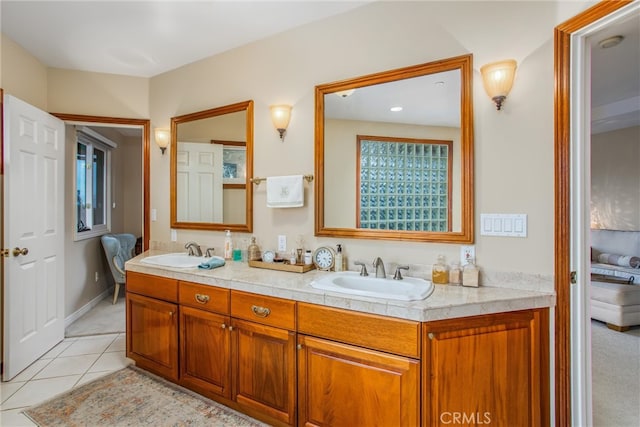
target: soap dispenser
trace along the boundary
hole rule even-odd
[[[339,272],[343,271],[343,259],[342,246],[341,244],[337,244],[337,249],[334,266],[334,271]]]

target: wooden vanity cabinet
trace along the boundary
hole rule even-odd
[[[231,291],[232,358],[233,390],[234,400],[243,408],[258,412],[287,425],[294,425],[296,421],[296,359],[295,302],[238,291]]]
[[[298,426],[415,426],[420,424],[420,323],[302,303],[298,303]]]
[[[210,286],[180,281],[179,286],[180,320],[180,384],[193,390],[209,396],[212,394],[231,399],[231,366],[230,362],[231,348],[229,327],[231,323],[229,315],[229,290]]]
[[[446,424],[521,426],[540,426],[549,424],[548,309],[537,309],[423,323],[423,426],[438,426]]]
[[[178,284],[176,280],[132,272],[127,272],[126,299],[127,356],[135,361],[137,366],[148,370],[173,381],[178,381],[178,314],[177,295]]]

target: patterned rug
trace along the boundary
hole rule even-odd
[[[174,426],[229,426],[238,427],[267,425],[155,376],[135,367],[130,366],[60,395],[42,404],[30,408],[24,412],[33,422],[42,427],[51,426]]]

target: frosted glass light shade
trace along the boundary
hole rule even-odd
[[[290,120],[290,116],[292,107],[288,105],[274,105],[270,107],[272,120],[275,127],[278,131],[281,139],[283,139]]]
[[[503,61],[487,64],[481,67],[480,70],[483,80],[484,87],[489,97],[493,99],[496,104],[498,110],[500,110],[504,101],[512,88],[517,64],[515,60],[505,60]]]
[[[156,144],[160,147],[163,155],[170,142],[170,134],[169,130],[157,128],[154,132],[155,134],[155,140]]]

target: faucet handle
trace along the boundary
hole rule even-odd
[[[365,263],[360,261],[355,261],[354,264],[357,265],[361,266],[360,276],[368,276],[367,268]]]
[[[408,265],[405,265],[401,266],[397,266],[395,272],[393,279],[396,280],[403,280],[403,278],[401,274],[401,270],[409,270],[409,266]]]
[[[206,249],[206,257],[213,257],[214,255],[213,256],[214,248],[212,247]]]

